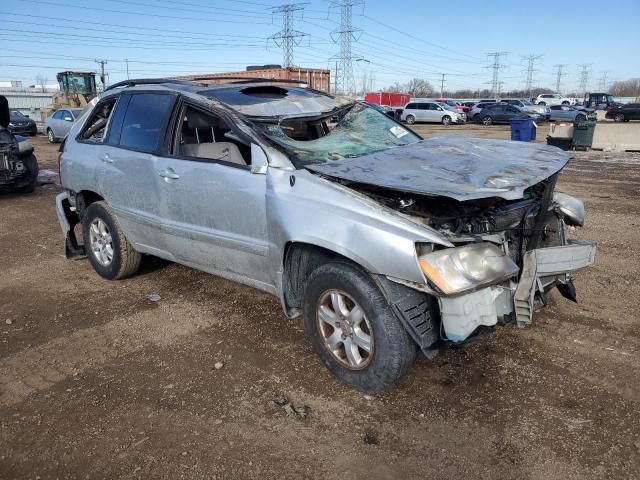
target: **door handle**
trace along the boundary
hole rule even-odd
[[[159,172],[159,176],[164,178],[166,182],[167,181],[172,180],[176,180],[180,178],[180,174],[179,176],[172,168],[168,168]]]
[[[113,163],[113,160],[108,153],[106,153],[101,157],[101,161],[104,163]]]

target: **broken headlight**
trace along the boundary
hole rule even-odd
[[[440,250],[418,256],[419,264],[426,278],[446,295],[455,294],[500,282],[517,274],[519,270],[518,266],[501,250],[496,246],[490,243],[476,243],[463,246]]]
[[[580,200],[564,193],[556,192],[553,196],[553,201],[558,204],[560,211],[564,214],[566,224],[574,226],[583,226],[584,222],[584,203]]]

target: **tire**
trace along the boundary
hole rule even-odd
[[[56,141],[56,139],[53,131],[51,128],[47,128],[47,137],[50,143],[55,143]]]
[[[31,154],[28,158],[24,159],[23,162],[25,166],[29,173],[30,179],[28,184],[21,187],[16,188],[15,191],[19,193],[30,193],[34,192],[36,187],[39,170],[38,164],[35,155]]]
[[[577,116],[576,114],[575,121],[581,122],[587,120],[587,117],[585,115],[579,114]]]
[[[451,117],[448,115],[444,115],[441,121],[443,125],[450,125],[451,123]]]
[[[567,106],[571,104],[567,101],[563,101],[562,104],[563,105]]]
[[[615,114],[614,119],[615,122],[624,122],[625,120],[624,114],[620,113],[616,113],[618,114]]]
[[[542,101],[537,104],[539,105],[546,106],[546,102]]]
[[[481,120],[483,124],[483,125],[488,126],[492,125],[493,122],[492,117],[487,115],[488,116],[484,116]]]
[[[337,261],[322,265],[312,272],[307,282],[303,301],[305,330],[316,352],[329,371],[339,380],[349,386],[365,392],[374,392],[382,390],[398,381],[409,369],[415,361],[417,347],[405,330],[370,275],[351,264]],[[357,318],[354,314],[358,305],[363,315],[361,322],[346,328],[352,331],[345,337],[338,334],[347,330],[332,327],[330,323],[320,319],[319,311],[325,311],[324,318],[336,320],[335,324]],[[333,308],[334,295],[343,295],[344,302],[337,305],[352,307],[350,316],[339,317]],[[349,365],[354,354],[348,357],[346,348],[349,343],[357,349],[357,356],[363,361],[357,366]],[[362,340],[355,340],[368,335],[369,339],[370,354],[361,348]],[[335,333],[339,339],[333,352],[327,344]]]
[[[82,228],[85,250],[91,264],[95,271],[104,278],[111,280],[123,279],[132,275],[138,270],[141,262],[141,254],[135,250],[125,237],[119,224],[110,206],[103,200],[89,205],[82,218]],[[101,247],[96,241],[102,240],[103,244],[100,253],[97,249]],[[105,230],[98,228],[98,225],[105,225]],[[109,261],[109,250],[112,254]],[[96,249],[91,247],[95,243]],[[94,237],[96,242],[91,242]],[[90,230],[95,226],[96,230]],[[100,234],[96,239],[96,233]]]
[[[415,124],[415,117],[412,115],[407,115],[406,119],[406,123],[409,124]]]

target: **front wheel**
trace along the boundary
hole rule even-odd
[[[546,102],[542,101],[537,103],[539,104],[537,105],[546,106]]]
[[[451,117],[447,115],[443,116],[441,121],[443,125],[450,125],[451,123]]]
[[[138,270],[141,262],[141,254],[135,250],[125,237],[123,232],[110,206],[103,200],[89,205],[82,218],[82,228],[85,251],[94,270],[102,277],[111,280],[122,279],[132,275]]]
[[[49,142],[54,144],[56,139],[53,131],[51,128],[48,128],[47,131],[47,137]]]
[[[489,126],[492,125],[493,122],[492,117],[488,116],[486,116],[482,118],[482,121],[483,125]]]
[[[624,122],[625,120],[624,114],[620,113],[617,113],[614,117],[614,121],[617,122]]]
[[[377,286],[367,273],[348,263],[334,262],[319,266],[310,276],[305,289],[304,304],[304,318],[305,330],[316,352],[330,372],[340,381],[361,391],[380,391],[398,381],[408,370],[414,362],[417,349]]]
[[[579,114],[580,115],[576,115],[575,120],[579,122],[582,122],[587,120],[587,117],[585,115]]]
[[[408,115],[406,118],[406,123],[409,124],[414,124],[415,122],[415,117],[412,115]]]

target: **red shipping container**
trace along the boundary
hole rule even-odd
[[[364,98],[365,102],[384,106],[399,107],[403,107],[410,102],[410,95],[408,94],[391,92],[373,92],[365,94]]]

